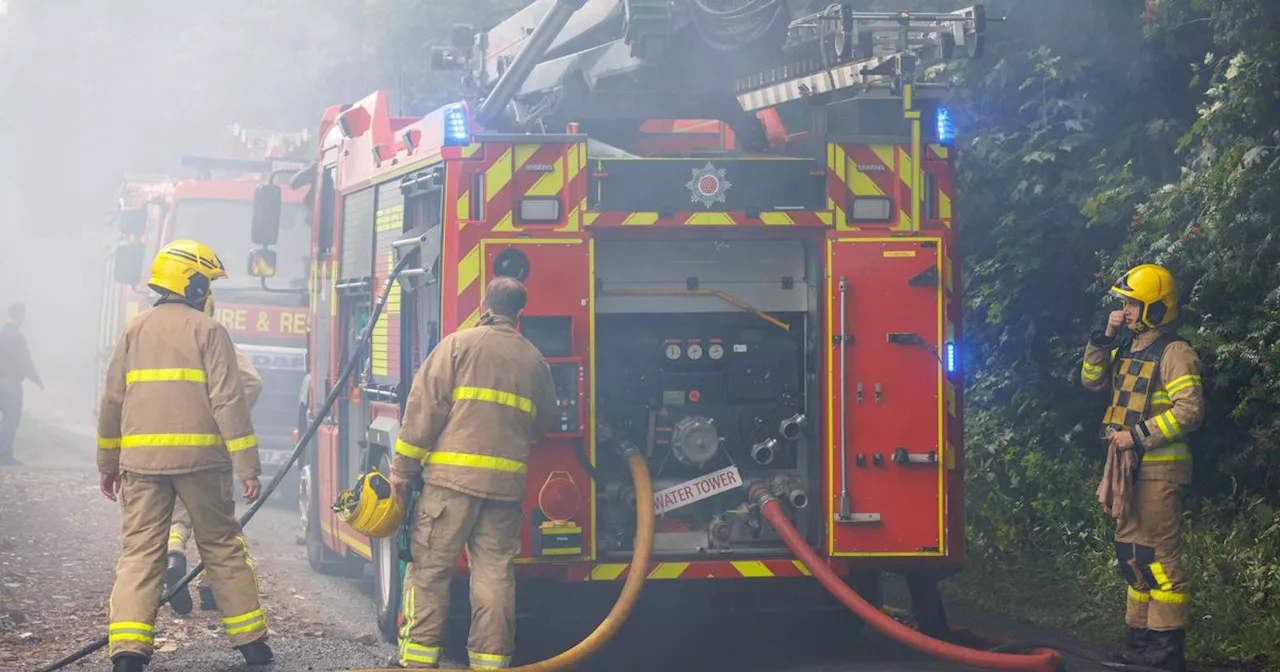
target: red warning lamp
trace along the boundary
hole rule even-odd
[[[579,491],[570,473],[566,471],[554,471],[548,475],[538,494],[538,505],[545,516],[554,521],[565,521],[572,520],[579,510],[581,501]]]

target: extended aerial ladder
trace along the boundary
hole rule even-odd
[[[476,122],[492,130],[556,130],[573,121],[604,142],[650,119],[718,119],[730,124],[746,149],[763,150],[766,136],[755,113],[804,98],[820,107],[855,97],[901,97],[910,87],[917,97],[931,85],[919,81],[926,68],[959,57],[981,57],[989,20],[981,3],[949,13],[855,12],[851,3],[832,4],[821,11],[791,21],[781,0],[539,0],[494,27],[479,34],[466,26],[455,27],[453,47],[438,47],[432,58],[434,67],[464,69],[468,101],[477,106]]]

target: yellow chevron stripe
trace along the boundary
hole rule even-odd
[[[895,145],[872,145],[868,147],[886,167],[890,171],[894,171],[894,155]]]
[[[852,159],[847,159],[845,163],[847,168],[847,177],[846,182],[852,194],[856,196],[885,196],[884,192],[881,189],[870,177],[857,169],[856,164]]]
[[[458,265],[458,294],[460,295],[479,279],[481,267],[480,253],[481,249],[479,244],[470,250],[461,260]]]
[[[456,202],[455,211],[456,219],[461,222],[469,219],[471,214],[470,209],[470,190],[466,188],[459,196]]]
[[[628,566],[627,564],[601,564],[593,567],[590,576],[590,580],[614,580],[618,578]]]
[[[652,579],[677,579],[688,568],[690,563],[661,563],[657,564],[649,574],[647,578]]]
[[[485,171],[485,201],[489,205],[499,192],[511,181],[513,172],[512,168],[512,148],[507,148],[499,158]]]
[[[540,144],[526,143],[521,143],[514,146],[514,167],[517,171],[521,169],[529,162],[533,155],[541,146]]]
[[[478,306],[468,317],[464,319],[462,323],[459,325],[459,329],[466,329],[475,326],[479,321],[481,312]]]
[[[565,159],[563,155],[556,158],[552,164],[553,170],[540,176],[536,182],[523,195],[532,196],[555,196],[560,194],[566,183]]]
[[[774,573],[762,562],[758,561],[735,561],[730,563],[744,577],[752,578],[767,577],[773,577]]]
[[[795,223],[787,213],[783,212],[764,212],[760,214],[761,221],[766,225],[794,225]]]
[[[623,223],[624,226],[631,225],[654,225],[658,220],[658,213],[654,212],[636,212],[627,216]]]
[[[687,226],[696,226],[703,225],[716,226],[735,225],[733,218],[728,213],[716,212],[710,212],[708,213],[695,213],[688,218],[683,224]]]
[[[908,189],[912,188],[912,158],[909,152],[904,148],[898,148],[897,152],[898,162],[896,172],[902,182]]]
[[[843,182],[846,178],[847,159],[844,147],[836,143],[828,143],[828,170],[834,171],[837,177]]]

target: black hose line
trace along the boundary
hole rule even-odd
[[[239,523],[242,528],[263,505],[298,459],[304,448],[310,441],[342,392],[345,381],[349,378],[360,361],[360,356],[371,339],[373,329],[389,297],[390,289],[402,271],[416,255],[412,252],[404,255],[396,264],[386,279],[379,298],[355,348],[348,359],[315,417],[297,442],[289,459],[281,470],[275,475],[261,495],[240,518]],[[65,657],[37,670],[36,672],[52,672],[67,666],[95,652],[110,643],[107,637],[102,637]],[[184,589],[205,567],[203,560],[197,564],[171,589],[162,596],[160,606],[167,604],[178,591]]]

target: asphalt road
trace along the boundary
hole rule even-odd
[[[84,441],[54,427],[25,429],[17,453],[29,466],[0,469],[0,670],[32,670],[102,636],[119,543],[119,509],[98,493],[91,451],[67,447]],[[620,636],[582,669],[621,672],[661,669],[682,670],[758,670],[762,672],[866,672],[895,670],[944,671],[966,669],[924,657],[860,626],[848,613],[756,613],[728,607],[695,586],[653,581]],[[296,540],[297,516],[292,509],[267,506],[245,529],[257,566],[277,661],[267,669],[285,671],[339,670],[385,667],[396,647],[379,641],[375,632],[371,578],[337,579],[312,573]],[[199,611],[181,619],[165,606],[158,620],[157,651],[149,671],[244,670],[242,659],[228,646],[215,614]],[[563,651],[594,629],[610,605],[612,596],[575,594],[559,598],[535,620],[521,620],[518,632],[518,663],[541,660]],[[1062,636],[1009,623],[996,616],[952,609],[966,625],[1062,644]],[[445,667],[465,668],[464,633],[456,627],[446,649]],[[101,651],[66,669],[108,669],[105,653]],[[1069,670],[1096,670],[1075,660]]]

